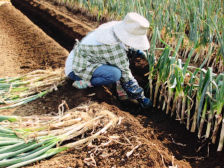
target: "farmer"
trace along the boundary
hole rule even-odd
[[[151,101],[144,96],[144,92],[142,88],[138,84],[138,83],[133,76],[129,68],[129,61],[127,55],[127,53],[130,49],[135,50],[142,54],[144,53],[143,50],[148,50],[150,46],[147,36],[147,30],[149,27],[149,22],[142,16],[136,13],[128,13],[122,21],[113,21],[103,24],[96,29],[90,33],[74,46],[74,49],[70,53],[66,61],[65,69],[65,73],[70,79],[74,80],[73,86],[79,89],[83,89],[89,87],[105,85],[114,84],[116,83],[117,87],[118,96],[123,97],[127,96],[132,99],[136,99],[140,104],[143,108],[147,108],[151,106]]]

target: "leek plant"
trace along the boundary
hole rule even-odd
[[[202,112],[201,121],[200,119],[200,124],[198,132],[198,138],[201,138],[202,134],[202,132],[205,120],[206,120],[206,115],[208,108],[208,106],[209,98],[207,97],[206,96],[204,106]]]
[[[189,116],[191,108],[191,105],[190,100],[188,95],[190,90],[190,87],[188,86],[193,85],[188,82],[191,80],[189,80],[191,72],[187,69],[189,65],[191,58],[194,52],[194,48],[192,48],[190,52],[187,60],[184,65],[182,74],[183,74],[184,79],[183,94],[182,106],[181,113],[181,122],[185,121],[184,120],[184,117],[186,109],[186,103],[187,105],[187,111],[189,112],[187,116],[187,122],[189,125],[190,119],[189,121],[190,116]],[[189,103],[188,101],[189,99]]]
[[[224,143],[224,118],[222,121],[222,125],[220,137],[219,143],[217,151],[222,151]]]
[[[153,78],[154,74],[153,76],[155,65],[155,52],[157,40],[157,30],[159,29],[155,28],[154,27],[153,36],[152,34],[152,38],[150,50],[149,54],[147,50],[147,58],[149,65],[148,80],[149,80],[150,96],[151,101],[153,97]]]
[[[169,70],[169,58],[170,50],[169,48],[165,48],[161,56],[160,57],[156,66],[156,69],[158,73],[157,74],[157,78],[155,90],[153,103],[153,107],[157,106],[156,105],[157,96],[159,89],[160,85],[161,86],[163,78],[167,79],[169,73],[168,68]]]
[[[211,81],[212,83],[212,69],[210,68],[206,71],[201,70],[199,84],[197,91],[196,99],[195,112],[193,118],[193,122],[191,128],[191,132],[195,132],[197,125],[198,122],[199,124],[199,121],[204,100],[207,89],[210,83]],[[205,72],[205,77],[204,75]]]
[[[173,98],[173,96],[176,85],[175,75],[174,74],[170,74],[169,77],[169,79],[167,81],[168,94],[167,97],[166,114],[168,115],[171,108],[170,105],[171,107],[171,101]],[[171,116],[173,115],[171,112]],[[172,71],[173,70],[169,71],[172,72]]]
[[[213,133],[212,138],[212,143],[215,143],[218,130],[219,127],[222,121],[223,116],[222,112],[224,105],[224,74],[220,74],[217,78],[216,83],[214,83],[215,85],[215,94],[214,96],[215,100],[212,105],[212,107],[216,113],[215,117],[216,117]]]
[[[209,120],[207,124],[208,124],[208,129],[210,124],[211,127],[211,123],[213,116],[213,110],[211,110],[212,104],[213,95],[212,94],[212,86],[213,84],[211,83],[214,82],[212,78],[213,78],[211,74],[210,79],[212,82],[210,82],[206,92],[205,99],[204,107],[203,108],[200,122],[198,134],[198,138],[201,138],[203,128],[206,117],[206,114],[208,114],[208,120]],[[208,104],[210,105],[210,109],[208,109]],[[207,136],[209,135],[205,136],[207,138],[210,136]]]
[[[195,78],[193,73],[190,73],[190,79],[189,81],[190,85],[187,85],[185,91],[188,91],[187,100],[187,118],[186,129],[189,130],[190,128],[191,112],[193,105],[193,99],[195,91],[194,88],[194,83],[193,85]]]
[[[166,109],[165,108],[165,104],[166,102],[165,100],[163,104],[162,101],[162,97],[165,97],[166,91],[166,83],[169,76],[171,67],[172,59],[173,58],[169,58],[169,54],[168,52],[166,60],[164,60],[164,64],[163,68],[160,69],[161,73],[162,71],[161,78],[161,86],[159,98],[159,105],[156,107],[160,108],[161,106],[162,105],[163,105],[162,110]],[[171,49],[168,49],[169,53],[170,52],[169,50]],[[164,51],[165,53],[166,48]]]
[[[176,83],[175,92],[173,103],[172,112],[171,114],[174,114],[174,110],[176,109],[176,117],[179,121],[180,120],[183,118],[183,115],[182,118],[181,117],[180,112],[181,114],[181,108],[182,100],[184,100],[184,89],[183,91],[184,79],[185,75],[183,73],[182,61],[179,58],[177,62],[177,63],[174,68],[175,79]]]

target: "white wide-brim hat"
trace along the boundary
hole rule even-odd
[[[149,22],[142,16],[136,13],[128,13],[122,21],[114,21],[103,24],[97,28],[94,32],[95,33],[97,37],[97,41],[101,43],[111,45],[119,43],[119,41],[123,42],[123,43],[132,48],[142,50],[148,50],[150,46],[147,36],[147,31],[149,27]]]

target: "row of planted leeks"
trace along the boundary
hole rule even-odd
[[[170,112],[171,117],[175,115],[177,120],[186,124],[186,128],[192,132],[198,131],[198,137],[200,138],[205,135],[206,138],[212,137],[212,143],[216,143],[217,136],[219,138],[218,152],[222,150],[224,142],[224,109],[224,73],[214,74],[210,66],[207,70],[203,68],[205,61],[199,68],[191,66],[189,64],[195,49],[193,47],[188,55],[187,59],[185,63],[180,59],[178,59],[178,52],[183,40],[183,36],[180,37],[177,43],[175,50],[163,41],[160,36],[158,29],[154,29],[154,33],[151,42],[151,50],[147,53],[147,57],[149,64],[149,71],[148,75],[150,92],[150,98],[153,99],[153,106],[161,108],[166,112],[167,116]],[[157,39],[166,46],[164,49],[159,48],[158,50],[163,50],[157,62],[155,56],[156,47]],[[221,126],[221,130],[220,135],[217,135]],[[203,131],[206,126],[206,132]],[[153,87],[156,90],[153,92]],[[160,107],[161,103],[163,107]],[[155,87],[154,85],[155,80]]]
[[[71,8],[79,6],[88,10],[88,11],[97,15],[99,19],[104,16],[109,16],[113,19],[121,19],[129,12],[137,12],[146,17],[149,21],[152,28],[157,27],[163,37],[167,43],[173,46],[177,45],[172,38],[176,38],[178,34],[183,33],[185,34],[184,38],[185,44],[181,57],[186,58],[191,48],[191,43],[194,43],[195,49],[195,54],[192,55],[191,63],[201,65],[204,62],[208,66],[213,67],[213,72],[219,73],[224,71],[224,14],[224,0],[193,0],[189,1],[183,0],[116,0],[67,0],[54,0],[59,3],[64,4]],[[209,51],[213,51],[205,62],[204,61],[204,55]],[[153,36],[150,33],[150,38]],[[213,44],[211,48],[210,44]]]

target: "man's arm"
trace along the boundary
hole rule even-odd
[[[127,93],[129,97],[133,98],[134,99],[138,100],[139,104],[140,103],[143,108],[147,108],[151,106],[152,104],[150,100],[144,96],[144,92],[143,88],[141,88],[136,80],[132,74],[130,69],[129,66],[129,61],[127,56],[126,53],[125,54],[121,54],[118,58],[114,59],[111,59],[109,62],[110,64],[115,66],[119,68],[121,70],[122,74],[121,80],[122,86]]]

